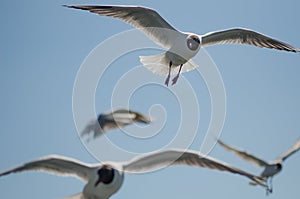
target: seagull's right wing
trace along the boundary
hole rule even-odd
[[[33,170],[38,171],[42,171],[58,175],[73,176],[78,178],[84,181],[88,181],[88,175],[90,171],[90,167],[86,164],[74,159],[64,157],[62,156],[52,155],[40,159],[38,160],[29,162],[15,168],[0,173],[0,177],[6,175],[19,172]]]
[[[133,123],[136,115],[135,114],[130,112],[129,110],[121,109],[119,110],[113,111],[111,114],[107,115],[107,119],[108,119],[114,122],[119,125],[125,125]]]
[[[202,40],[202,46],[206,46],[218,44],[246,44],[263,48],[269,48],[273,49],[289,51],[294,52],[300,52],[300,49],[294,47],[290,45],[257,32],[251,30],[240,28],[234,28],[236,29],[231,29],[220,31],[215,32],[211,32],[201,36]]]
[[[208,156],[202,155],[197,152],[192,151],[172,150],[165,150],[167,151],[158,152],[138,157],[126,163],[124,163],[123,168],[125,172],[139,172],[148,171],[159,168],[165,167],[171,165],[182,165],[197,166],[206,168],[219,170],[241,175],[244,176],[266,188],[269,188],[262,182],[261,178],[241,170],[233,167],[224,162],[220,161]]]
[[[130,124],[134,122],[137,122],[150,123],[151,121],[150,117],[147,116],[141,113],[135,111],[123,109],[119,109],[119,110],[114,111],[111,116],[117,123]]]
[[[293,147],[280,156],[279,160],[280,158],[283,162],[284,161],[289,157],[300,149],[300,138],[298,138],[298,139],[293,146]]]
[[[254,164],[258,166],[264,167],[268,165],[268,163],[263,160],[256,157],[252,155],[247,153],[248,152],[238,150],[226,144],[220,140],[217,140],[220,145],[224,148],[228,150],[233,152],[235,154],[241,158]]]
[[[66,5],[66,7],[71,8],[84,10],[104,16],[112,17],[117,18],[127,23],[140,30],[150,38],[158,44],[166,48],[170,48],[172,44],[176,41],[176,38],[169,35],[173,34],[180,33],[177,31],[154,10],[145,7],[137,6],[117,6],[101,5],[97,6],[89,5]]]

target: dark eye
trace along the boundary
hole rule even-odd
[[[194,35],[190,36],[189,36],[187,40],[187,45],[189,49],[195,51],[193,50],[197,50],[200,44],[200,41],[198,37]]]

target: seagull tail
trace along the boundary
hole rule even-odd
[[[267,179],[263,177],[258,177],[258,181],[262,183],[267,181]],[[250,185],[255,186],[259,184],[259,183],[254,181],[250,181],[249,184]]]
[[[169,67],[169,62],[166,56],[166,53],[162,53],[160,54],[153,55],[147,56],[140,56],[140,61],[143,65],[145,67],[149,70],[155,74],[160,76],[164,76],[168,74],[168,69],[169,71],[168,65]]]
[[[166,53],[163,53],[154,55],[146,56],[140,56],[140,61],[144,66],[145,67],[152,72],[160,76],[164,76],[168,75],[169,70],[169,66],[170,62],[166,55]],[[182,69],[181,73],[187,72],[196,68],[198,66],[191,60],[190,60],[184,64]],[[171,75],[177,74],[178,72],[177,66],[173,66],[171,69]]]
[[[254,186],[261,185],[265,188],[266,192],[266,195],[270,194],[271,192],[272,194],[272,187],[268,187],[270,186],[267,184],[263,184],[267,181],[265,179],[261,178],[257,179],[259,180],[258,182],[254,181],[250,181],[249,184],[250,185]]]
[[[258,183],[254,181],[250,181],[249,184],[250,185],[254,186],[258,185]]]

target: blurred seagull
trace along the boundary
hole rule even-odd
[[[93,138],[95,138],[110,130],[121,128],[125,126],[133,123],[136,122],[148,124],[151,122],[151,118],[148,116],[141,114],[141,113],[130,110],[122,109],[120,109],[115,111],[99,114],[98,118],[90,121],[81,133],[81,136],[90,135],[88,134],[93,133]]]
[[[221,146],[230,151],[231,151],[241,158],[254,164],[261,167],[264,167],[264,169],[260,176],[260,177],[264,179],[264,181],[268,181],[269,178],[271,180],[269,181],[270,187],[270,192],[272,192],[272,180],[273,176],[280,172],[282,169],[282,163],[289,157],[300,149],[300,138],[298,138],[298,139],[292,147],[288,151],[283,154],[277,159],[271,162],[267,162],[257,157],[246,152],[232,147],[226,144],[220,140],[218,140],[218,142]],[[250,182],[251,185],[255,185],[258,183],[254,182]]]
[[[78,178],[86,183],[82,192],[68,198],[80,197],[82,199],[106,199],[108,198],[119,190],[123,182],[124,177],[124,173],[138,173],[150,171],[171,165],[183,165],[203,167],[238,174],[246,177],[267,189],[269,188],[262,182],[260,178],[246,172],[238,169],[218,160],[205,155],[203,155],[193,151],[187,151],[172,149],[174,150],[167,150],[138,156],[127,162],[111,162],[100,164],[89,164],[81,162],[77,160],[61,156],[50,156],[34,161],[29,162],[17,167],[4,172],[0,173],[0,177],[8,174],[31,170],[48,172],[53,174],[69,176],[73,176]]]
[[[109,17],[117,18],[127,23],[140,30],[151,39],[159,45],[167,49],[167,52],[161,54],[149,56],[141,56],[140,59],[143,65],[154,73],[160,75],[167,75],[165,83],[168,87],[170,75],[176,73],[175,68],[179,67],[177,74],[172,80],[172,84],[176,83],[180,73],[190,71],[198,66],[190,59],[197,54],[200,48],[216,44],[246,44],[266,48],[270,48],[294,52],[299,52],[299,49],[275,39],[251,30],[241,28],[237,28],[212,32],[202,35],[198,35],[194,33],[184,32],[179,31],[174,28],[155,11],[149,8],[138,6],[133,6],[91,5],[65,5],[66,7],[90,11],[90,12]]]

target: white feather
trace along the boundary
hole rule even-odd
[[[154,55],[146,56],[140,56],[140,61],[143,65],[145,67],[153,73],[157,75],[163,76],[168,75],[169,69],[169,64],[170,62],[166,55],[166,53],[163,53]],[[181,73],[187,72],[194,69],[199,66],[191,59],[183,65]],[[172,65],[171,72],[172,75],[177,74],[179,69],[178,65]]]

